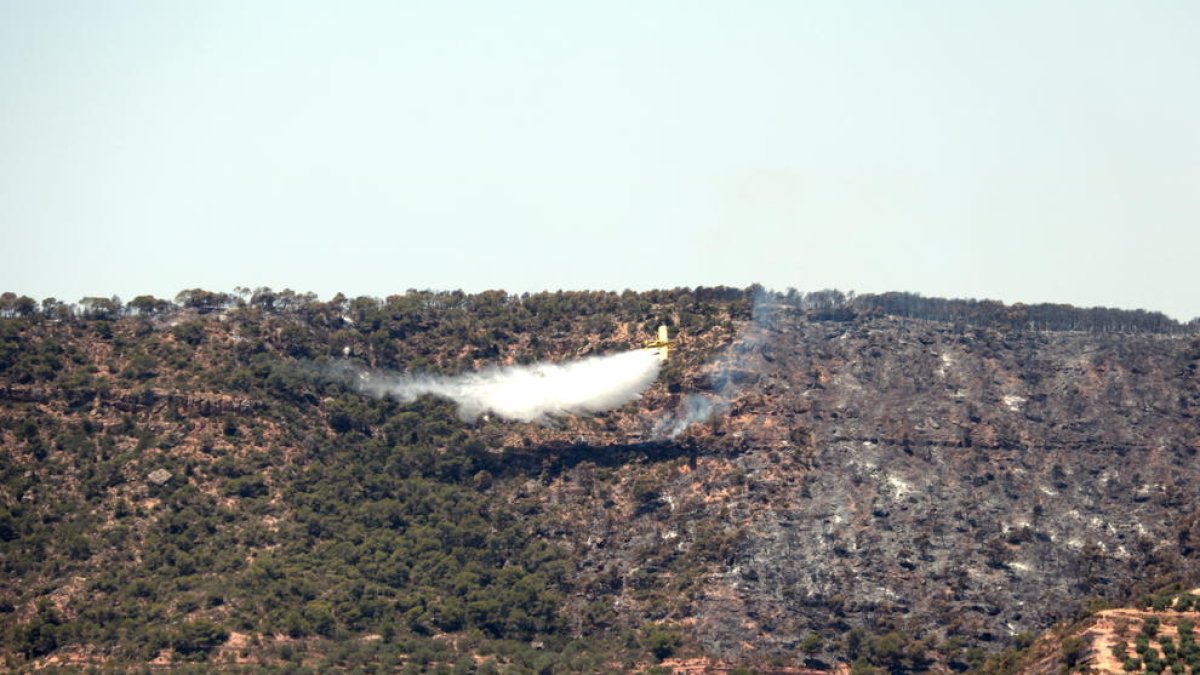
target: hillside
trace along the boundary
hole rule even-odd
[[[0,317],[0,603],[4,664],[228,664],[497,672],[591,672],[649,668],[662,659],[786,672],[849,666],[908,671],[996,667],[987,655],[1026,645],[1051,626],[1171,584],[1198,582],[1200,341],[1195,329],[1149,313],[927,299],[904,294],[854,297],[717,288],[634,293],[427,293],[327,301],[264,289],[242,298],[193,289],[174,301],[88,298],[77,308],[7,296]],[[408,405],[361,396],[316,375],[337,359],[389,371],[453,374],[494,364],[566,359],[638,347],[661,322],[672,326],[679,349],[643,398],[614,412],[542,426],[489,419],[464,424],[448,401],[426,397]]]
[[[1194,673],[1200,670],[1200,647],[1196,643],[1194,629],[1200,617],[1198,589],[1183,592],[1176,586],[1159,593],[1141,598],[1134,606],[1100,609],[1082,620],[1057,626],[1024,650],[1007,653],[995,660],[994,665],[1024,672],[1049,674],[1070,671],[1122,674],[1127,673],[1157,673],[1169,670],[1173,673]]]

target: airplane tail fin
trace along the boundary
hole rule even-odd
[[[669,351],[674,344],[669,339],[668,329],[666,325],[660,325],[658,329],[656,340],[646,342],[644,346],[646,350],[654,350],[658,355],[661,361],[666,361],[669,355]]]

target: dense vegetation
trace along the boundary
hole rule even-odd
[[[86,298],[75,305],[5,294],[0,307],[0,653],[11,668],[48,660],[142,664],[159,657],[179,663],[234,662],[284,668],[357,667],[529,672],[611,670],[700,650],[661,608],[640,626],[620,622],[602,602],[564,613],[566,601],[609,583],[577,575],[567,551],[538,534],[554,526],[526,493],[552,470],[551,460],[515,465],[495,453],[496,424],[462,425],[447,402],[426,398],[409,405],[361,397],[311,376],[314,366],[345,355],[370,367],[450,373],[496,361],[522,362],[629,348],[663,322],[696,335],[727,334],[748,318],[758,289],[704,288],[634,293],[463,294],[412,291],[382,300],[242,289],[230,294],[188,289],[173,300]],[[890,313],[926,319],[1062,330],[1173,332],[1192,330],[1156,314],[931,300],[908,295],[858,296],[787,293],[767,300],[808,312],[816,321],[844,321],[859,314]],[[834,652],[860,669],[918,670],[931,665],[931,645],[908,639],[899,628],[874,634],[857,629],[833,646],[814,633],[801,646],[809,656]],[[738,542],[713,532],[683,556],[664,546],[645,554],[680,580],[673,592],[685,593],[704,564],[727,560]],[[624,487],[639,509],[651,512],[662,507],[652,475]],[[951,644],[942,651],[963,667],[984,663],[983,651]],[[667,367],[662,378],[673,387],[687,361]],[[709,354],[704,346],[685,357],[699,363]],[[637,587],[638,600],[663,591]]]
[[[848,320],[862,312],[979,326],[1056,331],[1179,333],[1200,331],[1200,316],[1184,324],[1157,312],[1100,307],[1084,308],[1052,303],[1006,305],[994,300],[931,298],[904,292],[858,295],[831,290],[804,293],[791,288],[780,294],[754,286],[746,294],[805,311],[820,319]],[[193,289],[180,292],[173,301],[142,295],[125,304],[118,298],[87,297],[72,305],[51,297],[40,302],[8,291],[0,297],[0,317],[95,318],[111,320],[120,316],[156,316],[186,307],[203,313],[249,307],[271,312],[298,311],[303,314],[352,306],[358,311],[382,304],[376,298],[347,299],[340,295],[322,304],[313,293],[240,288],[232,294]],[[504,305],[523,306],[533,302],[532,313],[578,310],[583,315],[644,310],[648,304],[672,304],[676,298],[683,303],[732,302],[744,294],[741,290],[721,287],[616,294],[599,292],[509,295],[496,290],[468,296],[459,291],[448,293],[419,292],[411,289],[403,296],[390,296],[386,303],[410,309],[412,303],[425,303],[431,310],[454,309],[495,317]]]
[[[503,462],[454,416],[451,404],[428,397],[410,405],[364,398],[310,377],[306,365],[348,353],[376,367],[450,372],[505,357],[517,360],[630,346],[612,341],[619,323],[647,326],[681,321],[697,328],[747,311],[746,293],[728,288],[664,294],[559,293],[520,297],[497,293],[410,293],[385,300],[337,298],[329,302],[261,289],[245,302],[232,303],[227,295],[187,290],[174,304],[141,297],[129,303],[93,298],[69,308],[50,300],[33,312],[21,298],[8,304],[0,324],[0,425],[5,451],[0,457],[0,610],[6,614],[3,648],[11,663],[68,653],[121,662],[146,662],[168,651],[183,660],[206,660],[224,645],[238,645],[228,657],[283,664],[452,665],[471,653],[520,672],[566,663],[593,669],[603,654],[669,654],[678,636],[652,625],[627,633],[570,627],[557,610],[570,584],[563,552],[534,535],[538,518],[494,489],[492,471],[503,472]],[[599,640],[601,649],[572,637]]]

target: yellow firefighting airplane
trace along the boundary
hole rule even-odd
[[[652,341],[648,341],[644,343],[645,350],[656,352],[659,356],[661,361],[667,361],[669,351],[676,343],[670,340],[668,334],[668,329],[666,325],[659,325],[658,330],[657,339]]]

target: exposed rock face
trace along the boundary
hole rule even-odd
[[[684,390],[704,389],[706,377],[733,366],[741,372],[726,416],[693,426],[673,444],[647,446],[647,466],[616,465],[617,497],[596,486],[590,462],[563,471],[540,497],[547,510],[560,516],[561,530],[546,533],[569,544],[579,557],[582,598],[610,602],[618,615],[681,620],[718,654],[736,654],[748,648],[791,651],[806,633],[866,626],[875,630],[902,628],[915,637],[943,640],[955,635],[986,643],[1041,629],[1074,611],[1086,596],[1120,596],[1138,583],[1185,571],[1186,516],[1197,511],[1197,367],[1200,345],[1193,337],[992,331],[919,321],[881,318],[844,322],[811,322],[801,315],[778,314],[743,333],[739,356],[687,371]],[[688,552],[699,541],[707,552],[721,536],[730,539],[724,559],[697,559]],[[682,396],[651,392],[647,406],[667,409]],[[604,433],[588,438],[600,466],[605,463]],[[667,599],[650,590],[675,588],[683,595]],[[609,426],[636,428],[635,421],[622,418]]]

